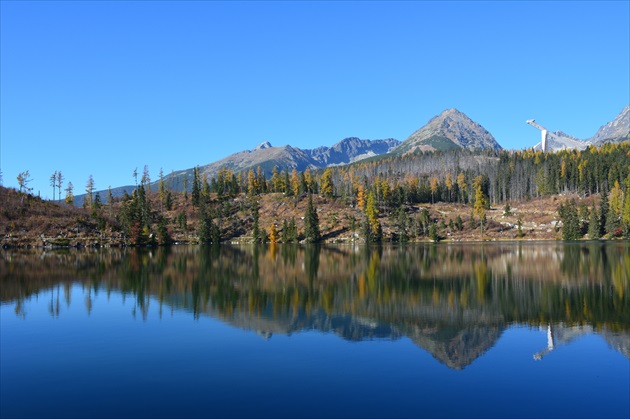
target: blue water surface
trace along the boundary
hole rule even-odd
[[[445,266],[433,262],[435,249],[420,266],[397,272],[405,254],[390,253],[368,254],[363,261],[336,251],[315,255],[289,252],[286,264],[273,254],[210,255],[198,262],[198,255],[170,253],[158,264],[159,255],[117,255],[113,262],[66,273],[67,256],[53,256],[63,262],[50,268],[49,275],[32,277],[21,271],[14,255],[10,266],[5,263],[0,314],[0,416],[49,418],[120,417],[425,417],[548,418],[553,417],[630,418],[630,333],[625,309],[628,305],[628,274],[621,264],[606,268],[600,279],[590,258],[581,276],[572,271],[574,263],[552,263],[559,271],[547,270],[547,280],[530,276],[531,259],[524,268],[514,265],[524,254],[501,249],[494,260],[493,248],[469,255],[467,247],[457,259],[449,248],[443,260],[454,260],[453,275],[439,276]],[[563,258],[600,257],[601,251],[561,249]],[[247,271],[241,276],[232,259],[254,258],[254,262],[236,266]],[[466,262],[472,265],[470,277],[462,274]],[[537,250],[531,254],[547,257],[551,252]],[[504,261],[514,264],[504,276]],[[620,260],[629,257],[623,247]]]

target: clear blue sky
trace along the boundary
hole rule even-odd
[[[579,138],[590,138],[600,126],[614,118],[630,101],[630,1],[494,2],[95,2],[1,2],[1,157],[3,185],[17,187],[17,173],[30,170],[34,192],[52,198],[48,179],[56,169],[75,185],[75,194],[83,193],[89,174],[93,175],[97,189],[133,184],[132,170],[148,165],[155,180],[161,167],[166,172],[207,164],[235,152],[252,148],[263,141],[306,148],[333,144],[346,137],[404,139],[444,109],[456,107],[489,130],[504,148],[525,148],[539,142],[539,132],[524,123],[532,117],[550,129],[564,131]]]

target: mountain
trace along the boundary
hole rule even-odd
[[[376,140],[364,140],[354,137],[349,137],[330,147],[321,147],[311,150],[305,150],[320,167],[324,167],[347,164],[366,158],[374,156],[388,153],[400,144],[400,141],[394,139]]]
[[[606,143],[617,143],[625,141],[630,141],[630,105],[627,105],[616,118],[601,127],[593,137],[583,140],[574,137],[561,131],[549,132],[547,139],[547,151],[557,151],[565,149],[573,149],[582,150],[591,145],[598,147]],[[534,146],[534,150],[542,150],[542,141]]]
[[[270,174],[275,165],[282,169],[288,168],[291,171],[294,167],[299,171],[317,167],[307,151],[287,145],[278,147],[274,147],[268,142],[264,142],[253,149],[243,151],[233,154],[215,162],[199,167],[201,175],[206,174],[209,180],[218,174],[220,169],[228,169],[236,173],[246,171],[250,169],[256,169],[259,165],[265,173]],[[192,174],[192,168],[187,171]]]
[[[265,142],[253,149],[236,153],[213,163],[200,167],[200,172],[207,175],[208,179],[214,178],[223,167],[234,172],[241,172],[250,170],[256,170],[259,165],[269,177],[275,165],[281,170],[296,168],[299,172],[308,169],[319,169],[331,166],[347,164],[363,158],[387,153],[401,143],[394,139],[376,140],[367,140],[351,137],[342,140],[331,147],[324,146],[313,149],[302,149],[288,145],[277,147],[272,146],[270,142]],[[188,170],[192,173],[192,169]]]
[[[494,150],[499,150],[502,148],[488,131],[479,124],[473,121],[463,113],[453,108],[444,111],[440,114],[434,117],[424,126],[413,133],[399,146],[393,151],[397,154],[403,154],[410,153],[416,150],[430,151],[434,150],[443,151],[459,147],[474,150],[490,148]]]
[[[376,140],[365,140],[354,137],[344,139],[330,147],[324,146],[313,149],[302,149],[288,145],[274,147],[268,140],[251,149],[235,153],[215,162],[199,167],[201,175],[205,174],[209,180],[218,175],[220,169],[228,169],[235,173],[257,170],[258,165],[269,178],[275,165],[281,170],[287,169],[291,171],[294,167],[299,172],[309,169],[318,169],[352,163],[358,160],[390,152],[399,145],[400,141],[394,139]],[[194,169],[190,168],[173,172],[166,175],[166,180],[171,183],[170,187],[174,190],[182,190],[184,185],[184,178],[188,178],[188,187],[190,187]],[[135,189],[134,185],[111,188],[112,196],[117,197],[122,196],[125,192],[130,193]],[[79,207],[83,202],[84,195],[76,195],[74,204]],[[151,190],[157,190],[159,182],[155,181],[150,184]],[[107,197],[107,191],[97,191],[103,200]]]
[[[594,136],[590,138],[590,142],[597,146],[610,142],[614,142],[616,143],[626,141],[630,141],[630,105],[627,105],[620,113],[617,117],[610,122],[600,128]]]

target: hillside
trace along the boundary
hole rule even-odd
[[[116,216],[121,213],[123,202],[117,201],[111,207],[106,204],[95,211],[47,202],[32,196],[27,198],[24,205],[18,205],[21,195],[14,190],[0,187],[0,198],[12,204],[13,211],[2,207],[0,218],[1,247],[48,246],[123,246],[136,244]],[[525,240],[539,240],[556,239],[555,223],[559,221],[556,197],[515,204],[511,215],[505,217],[503,207],[491,207],[487,214],[488,224],[484,232],[484,240],[509,240],[518,239],[517,220],[521,217]],[[470,222],[471,206],[453,203],[437,203],[432,205],[411,205],[405,207],[409,217],[408,229],[411,240],[430,241],[429,237],[423,233],[416,237],[417,219],[422,209],[428,209],[431,219],[435,220],[443,240],[458,241],[477,241],[481,239],[479,226],[473,228]],[[328,199],[315,194],[314,198],[324,242],[337,243],[363,242],[360,226],[364,216],[360,209],[335,199]],[[299,233],[303,235],[307,201],[306,196],[288,197],[278,193],[270,193],[258,197],[260,228],[268,231],[273,223],[281,233],[284,220],[295,219]],[[152,211],[170,220],[168,229],[171,240],[177,243],[198,243],[199,211],[180,194],[175,195],[172,210],[160,210],[159,195],[153,194],[150,199]],[[222,240],[229,242],[251,242],[254,220],[250,206],[252,201],[245,195],[239,195],[221,205],[224,211],[215,218],[221,231]],[[385,242],[394,239],[398,228],[398,220],[394,215],[383,212],[379,215]],[[461,231],[452,226],[458,216],[464,221]],[[156,226],[153,235],[157,241]],[[218,197],[213,194],[212,199],[216,201]],[[114,216],[109,216],[110,210]]]

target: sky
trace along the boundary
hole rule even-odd
[[[403,140],[445,109],[456,108],[486,128],[506,150],[530,147],[540,141],[540,132],[524,122],[532,118],[546,127],[586,140],[630,103],[630,1],[574,1],[318,2],[111,1],[17,2],[4,0],[0,2],[0,166],[3,186],[17,187],[17,174],[29,170],[33,193],[52,199],[51,174],[59,170],[74,186],[76,195],[82,193],[91,174],[97,190],[133,184],[133,171],[148,166],[153,181],[163,173],[204,165],[269,140],[275,147],[287,144],[302,148],[328,147],[347,137]]]

